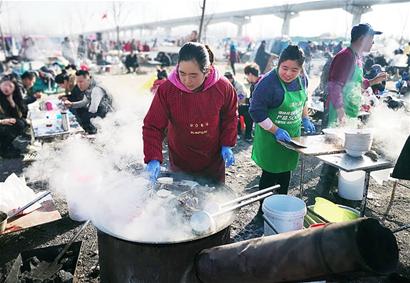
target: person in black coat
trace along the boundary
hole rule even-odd
[[[11,76],[5,76],[0,81],[0,155],[5,158],[12,158],[19,157],[20,153],[20,149],[16,148],[13,143],[18,136],[26,136],[25,132],[28,125],[25,119],[28,111],[21,94],[20,89],[17,84]]]
[[[391,175],[394,178],[404,180],[410,180],[410,135],[409,135],[396,163],[396,164],[393,171]]]
[[[254,61],[259,67],[260,73],[263,74],[267,71],[266,70],[268,63],[270,59],[273,54],[270,53],[265,50],[266,48],[266,42],[267,41],[263,40],[257,50]]]
[[[125,65],[127,69],[127,73],[130,73],[132,68],[132,72],[136,72],[136,71],[139,66],[138,61],[137,54],[134,53],[132,49],[130,53],[130,54],[127,55],[125,59]]]

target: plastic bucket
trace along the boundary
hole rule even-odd
[[[274,195],[264,199],[262,207],[262,211],[275,227],[279,234],[280,233],[291,231],[298,230],[303,228],[303,223],[304,217],[306,213],[306,206],[304,202],[300,199],[293,196],[285,195]],[[275,234],[268,224],[264,222],[264,235],[271,235]]]
[[[67,200],[68,211],[70,219],[81,222],[86,221],[88,218],[86,212],[86,207],[80,203],[77,202],[73,200]]]
[[[364,185],[365,177],[365,172],[361,171],[347,172],[339,169],[338,192],[339,196],[345,199],[352,200],[362,200],[363,196]]]

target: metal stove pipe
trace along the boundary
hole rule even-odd
[[[197,275],[202,283],[234,283],[241,282],[252,283],[295,282],[299,281],[344,279],[358,277],[365,275],[386,274],[393,272],[396,268],[398,263],[398,248],[395,237],[390,230],[382,226],[376,219],[362,218],[357,221],[329,224],[321,228],[313,228],[289,232],[211,248],[204,250],[197,256],[196,263]]]

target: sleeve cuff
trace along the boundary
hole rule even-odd
[[[261,126],[264,130],[268,130],[272,128],[273,124],[273,123],[270,118],[267,118],[261,122],[258,123],[260,127]]]
[[[364,89],[368,89],[366,88],[370,87],[370,81],[368,79],[364,79],[362,83]]]

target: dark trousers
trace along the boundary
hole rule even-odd
[[[316,187],[316,191],[319,195],[319,196],[327,198],[329,195],[332,188],[333,187],[337,185],[337,175],[338,169],[327,164],[323,164],[323,166],[321,172],[319,181]],[[325,107],[322,118],[322,129],[325,128],[329,127],[329,107]]]
[[[245,139],[251,139],[252,137],[253,121],[249,113],[249,105],[240,105],[238,108],[239,117],[242,116],[244,117],[245,125]],[[241,124],[239,119],[238,124],[238,134],[242,133],[241,132]]]
[[[237,62],[230,60],[230,65],[232,69],[234,75],[236,75],[235,67],[235,63]]]
[[[125,64],[127,71],[127,73],[134,72],[136,72],[136,69],[140,66],[136,63],[127,63]]]
[[[279,184],[280,186],[279,190],[277,192],[280,194],[287,194],[288,192],[289,184],[291,175],[290,171],[279,173],[271,173],[264,170],[262,170],[262,175],[259,182],[259,190],[263,189]]]
[[[97,131],[96,127],[91,123],[90,119],[92,118],[99,117],[104,118],[106,114],[106,111],[104,114],[102,110],[99,109],[102,107],[99,107],[97,112],[95,113],[90,113],[87,108],[77,108],[74,114],[75,115],[77,120],[83,129],[89,134],[95,134]]]
[[[17,119],[16,123],[13,125],[8,126],[4,125],[0,125],[0,156],[6,156],[9,150],[10,151],[14,149],[14,148],[12,144],[13,141],[17,136],[22,135],[25,133],[26,123],[21,119]]]
[[[336,186],[337,186],[338,179],[337,175],[338,171],[338,169],[334,167],[324,163],[320,174],[320,178],[318,183],[316,187],[316,191],[320,197],[328,198],[330,195],[330,191]]]

